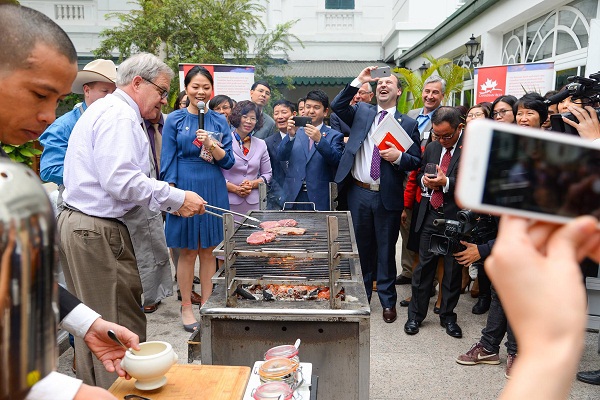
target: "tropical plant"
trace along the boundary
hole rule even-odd
[[[404,89],[403,94],[399,102],[398,108],[401,112],[405,113],[411,109],[419,108],[423,106],[423,101],[421,95],[425,80],[435,73],[446,81],[446,88],[443,101],[443,104],[447,102],[453,92],[457,92],[462,90],[465,78],[469,75],[471,69],[459,66],[453,63],[451,59],[445,58],[441,58],[437,59],[428,54],[421,55],[429,62],[429,66],[423,73],[404,68],[395,68],[394,72],[398,74],[403,84]]]
[[[18,146],[14,145],[6,144],[1,145],[3,150],[8,154],[9,158],[16,162],[26,164],[24,165],[32,166],[33,162],[33,158],[37,155],[41,155],[43,153],[34,147],[37,141],[30,141]]]
[[[177,73],[179,63],[198,63],[219,64],[228,62],[243,63],[251,63],[256,66],[256,75],[266,79],[266,67],[275,63],[270,54],[281,52],[285,54],[292,49],[291,40],[296,40],[301,44],[300,40],[288,31],[298,21],[291,21],[278,25],[271,31],[267,31],[261,17],[265,12],[265,7],[254,0],[197,0],[192,2],[177,0],[134,0],[140,7],[127,13],[113,13],[108,15],[121,21],[118,27],[102,31],[100,35],[104,37],[100,47],[93,53],[99,57],[111,57],[114,50],[118,52],[120,61],[138,52],[148,52],[158,55]],[[173,82],[171,92],[174,97],[178,91],[177,83]]]

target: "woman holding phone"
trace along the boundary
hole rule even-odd
[[[259,200],[258,187],[261,182],[269,183],[272,175],[270,159],[265,141],[251,135],[262,126],[262,114],[256,105],[250,101],[240,101],[233,109],[230,115],[229,120],[234,129],[231,134],[233,151],[235,159],[235,164],[230,170],[222,170],[226,180],[230,206],[232,211],[245,214],[249,211],[259,209]],[[235,218],[241,221],[241,216]]]
[[[208,102],[213,92],[213,79],[208,70],[200,66],[195,66],[186,74],[184,82],[189,104],[186,108],[175,111],[168,116],[163,131],[163,145],[161,159],[161,179],[181,189],[194,191],[204,198],[209,204],[223,208],[229,208],[226,185],[222,170],[230,169],[234,165],[234,160],[228,124],[224,116],[208,109],[204,110],[204,129],[199,129],[198,112],[198,102]],[[174,214],[167,214],[165,233],[168,247],[181,249],[177,267],[179,284],[182,298],[181,312],[184,329],[189,332],[198,329],[199,325],[193,313],[191,299],[194,266],[197,256],[200,260],[200,279],[202,302],[204,304],[212,292],[212,276],[216,271],[216,260],[212,253],[215,246],[223,240],[222,220],[207,214],[200,215],[190,218],[184,218]],[[221,134],[222,142],[218,142],[210,132]]]

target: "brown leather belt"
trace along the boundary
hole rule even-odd
[[[378,192],[380,189],[380,185],[378,184],[371,184],[365,183],[361,181],[354,179],[353,180],[355,185],[359,186],[359,187],[367,189],[371,191]]]

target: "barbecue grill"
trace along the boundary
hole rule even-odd
[[[246,238],[257,229],[234,225],[231,214],[224,214],[224,241],[215,249],[214,254],[224,257],[224,266],[212,277],[216,285],[212,295],[201,310],[201,332],[192,336],[191,343],[197,342],[197,335],[200,339],[202,364],[240,365],[253,366],[255,361],[262,359],[266,350],[277,345],[294,343],[297,338],[301,338],[300,359],[313,364],[313,374],[319,376],[319,396],[326,399],[337,398],[341,392],[347,399],[364,399],[369,397],[370,311],[364,288],[350,212],[280,211],[253,211],[249,215],[264,221],[293,218],[307,233],[299,236],[278,236],[276,241],[259,246],[246,244]],[[260,285],[264,287],[268,284],[327,287],[330,291],[329,301],[304,300],[286,301],[250,300],[238,297],[238,288],[249,285]],[[190,359],[194,358],[198,351],[190,348]]]

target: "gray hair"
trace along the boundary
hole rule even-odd
[[[441,82],[441,90],[444,95],[446,88],[446,82],[444,79],[437,75],[430,75],[424,82],[423,87],[430,83]]]
[[[73,44],[66,33],[53,21],[41,12],[22,6],[11,4],[0,4],[0,37],[3,43],[0,47],[0,71],[11,71],[28,67],[27,60],[37,44],[43,44],[50,47],[66,57],[74,65],[77,61],[77,53]]]
[[[139,53],[125,60],[119,67],[117,71],[117,76],[116,83],[118,87],[126,86],[131,83],[136,76],[140,76],[148,80],[153,81],[160,75],[167,75],[170,81],[174,77],[174,73],[170,67],[153,54],[147,53]]]
[[[374,92],[373,91],[371,84],[368,82],[364,82],[366,83],[368,87],[367,91],[370,93]],[[361,87],[365,85],[363,83],[363,85]]]

